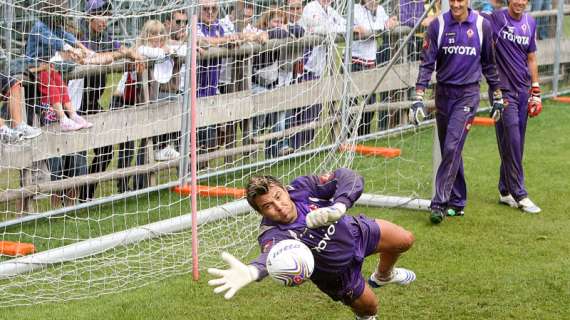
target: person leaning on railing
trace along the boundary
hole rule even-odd
[[[379,0],[361,0],[361,3],[354,6],[354,11],[355,39],[353,43],[352,56],[351,72],[355,72],[372,69],[376,68],[376,53],[378,49],[375,33],[391,29],[399,24],[395,16],[389,17],[386,13],[382,5],[379,4]],[[370,134],[371,130],[371,124],[374,112],[364,112],[357,128],[358,135],[363,135]],[[378,111],[378,117],[379,127],[383,129],[382,123],[386,122],[388,115],[387,111]],[[376,96],[374,93],[365,103],[368,105],[376,103]],[[351,105],[357,105],[356,99],[351,99]]]
[[[95,53],[84,59],[84,64],[99,65],[106,65],[122,59],[139,61],[143,58],[134,50],[128,48],[113,39],[112,32],[108,27],[109,19],[112,14],[112,4],[105,0],[87,0],[85,8],[86,18],[80,21],[80,32],[79,37],[82,44]],[[107,72],[87,75],[83,80],[84,84],[81,105],[78,111],[81,114],[96,114],[104,110],[100,100],[107,86]],[[94,157],[88,170],[89,174],[105,171],[113,158],[113,145],[93,149]],[[123,169],[126,165],[125,156],[133,152],[132,142],[119,144],[119,157],[118,166]],[[85,201],[93,198],[98,183],[94,183],[80,187],[79,200]],[[81,165],[87,166],[87,152],[82,152]],[[121,192],[125,189],[119,180],[118,188]],[[118,106],[113,104],[111,109]]]
[[[242,41],[242,37],[238,34],[225,35],[224,31],[218,19],[219,7],[218,2],[214,0],[199,0],[198,29],[198,46],[205,50],[211,47],[233,45],[237,45]],[[197,98],[203,97],[212,96],[219,94],[218,88],[221,64],[221,59],[217,57],[212,57],[205,59],[200,59],[197,64]],[[218,146],[217,130],[217,126],[213,125],[205,127],[201,127],[197,129],[198,141],[198,153],[204,153],[215,150]],[[199,164],[199,168],[203,169],[207,167],[207,163],[203,162]]]

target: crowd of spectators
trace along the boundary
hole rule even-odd
[[[41,126],[57,122],[62,132],[88,129],[94,125],[88,121],[90,115],[104,111],[133,107],[140,103],[168,100],[176,101],[185,88],[185,60],[189,29],[189,18],[186,10],[176,10],[149,17],[143,26],[134,44],[122,43],[114,37],[115,31],[111,24],[114,8],[108,0],[83,0],[85,14],[79,21],[79,28],[68,28],[65,19],[67,11],[62,0],[40,1],[42,12],[27,35],[25,51],[26,74],[34,88],[25,92],[35,94],[34,109]],[[235,3],[221,7],[217,0],[199,0],[197,9],[198,53],[203,54],[213,47],[235,48],[245,43],[263,44],[272,39],[296,39],[308,34],[332,35],[346,33],[347,20],[331,0],[286,0],[278,5],[262,6],[254,2]],[[337,71],[330,67],[336,53],[324,44],[305,49],[297,56],[280,56],[284,50],[268,50],[251,55],[251,80],[239,79],[239,59],[231,57],[199,58],[197,68],[197,97],[208,97],[247,89],[254,95],[292,84],[317,79]],[[400,25],[412,27],[419,23],[428,2],[411,0],[388,1],[381,5],[379,0],[362,0],[354,6],[352,62],[350,72],[372,69],[387,62],[394,44],[386,32]],[[239,125],[245,143],[265,133],[276,133],[314,121],[321,115],[322,105],[314,104],[288,110],[255,114],[236,123],[223,123],[198,128],[198,151],[204,154],[223,147],[234,148]],[[7,101],[9,123],[0,118],[0,136],[5,143],[38,137],[42,129],[32,127],[32,119],[28,116],[28,124],[22,121],[21,113],[23,101],[21,83],[9,72],[2,72],[2,98]],[[52,180],[105,171],[112,161],[114,146],[110,145],[68,155],[58,156],[47,161]],[[104,65],[125,60],[125,71],[110,99],[101,99],[111,86],[106,73],[92,74],[80,79],[79,104],[74,106],[68,85],[63,79],[63,74],[75,65]],[[304,129],[287,136],[265,140],[265,159],[288,155],[312,142],[315,136],[315,129]],[[179,132],[152,137],[155,161],[170,161],[180,158]],[[137,148],[134,140],[118,144],[118,168],[128,168],[136,157],[136,166],[146,162],[144,150],[147,142],[145,138]],[[85,201],[93,199],[97,185],[91,184],[59,194]],[[422,39],[421,30],[440,12],[439,3],[423,22],[417,36],[407,44],[411,53],[419,53]],[[135,176],[133,184],[125,177],[117,181],[118,192],[145,187],[145,182]],[[365,112],[359,124],[358,135],[371,133],[373,112]],[[500,5],[498,0],[473,2],[483,10],[490,10]],[[373,94],[365,103],[372,104],[377,100]],[[388,114],[378,111],[378,120],[384,119]],[[141,75],[147,71],[148,81],[143,84]],[[200,169],[207,168],[207,162],[201,162]],[[143,63],[152,60],[152,64]]]

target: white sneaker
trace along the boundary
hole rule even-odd
[[[502,196],[500,193],[499,198],[499,203],[502,204],[507,205],[513,208],[519,208],[519,205],[511,194],[506,195],[508,196]]]
[[[79,129],[83,128],[82,125],[79,124],[70,119],[65,116],[60,119],[60,127],[62,132],[66,132],[79,130]]]
[[[525,198],[524,198],[518,202],[518,207],[522,209],[524,212],[534,214],[541,212],[541,209],[535,204],[527,197]]]
[[[85,119],[77,114],[76,114],[71,117],[71,120],[80,125],[81,125],[81,128],[90,128],[94,125]]]
[[[375,271],[368,280],[369,285],[374,288],[378,288],[392,283],[397,284],[402,286],[410,284],[411,282],[415,281],[416,277],[415,273],[413,271],[403,268],[394,268],[392,272],[392,277],[388,280],[383,281],[378,279]]]
[[[155,151],[155,161],[167,161],[176,159],[180,157],[180,154],[173,148],[169,145],[166,146],[166,147],[160,150]]]
[[[36,137],[42,134],[42,130],[38,128],[32,127],[28,125],[25,123],[21,123],[15,127],[14,130],[21,133],[23,139],[31,139]]]
[[[15,130],[5,125],[0,127],[0,141],[6,143],[14,143],[20,141],[22,138],[22,133]]]

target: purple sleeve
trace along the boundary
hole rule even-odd
[[[495,90],[500,88],[500,82],[495,60],[495,49],[493,44],[492,33],[493,32],[490,24],[488,20],[483,20],[483,38],[481,50],[481,58],[482,72],[486,79],[488,84],[491,91],[495,91]]]
[[[362,194],[364,186],[363,178],[355,172],[347,168],[340,168],[333,172],[319,176],[305,176],[295,179],[290,185],[296,188],[310,190],[310,195],[320,199],[332,199],[333,204],[339,202],[345,204],[347,208],[350,208]]]
[[[437,31],[439,27],[439,19],[434,19],[429,25],[425,34],[423,43],[421,57],[421,61],[419,69],[418,79],[416,85],[416,89],[425,90],[428,86],[432,76],[432,74],[435,69],[436,62],[438,50],[437,37]]]
[[[528,53],[532,53],[537,51],[536,38],[536,20],[533,18],[529,16],[529,23],[531,26],[531,30],[534,30],[534,32],[532,32],[528,49]]]
[[[262,230],[258,238],[259,243],[261,252],[259,256],[249,263],[251,265],[257,268],[259,272],[259,276],[257,281],[260,281],[268,275],[266,264],[268,254],[273,245],[274,245],[280,241],[291,238],[287,234],[275,227],[270,227],[262,225],[261,224],[260,229],[269,228],[265,231]]]

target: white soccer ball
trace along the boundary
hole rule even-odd
[[[286,286],[298,286],[308,279],[311,275],[314,269],[314,259],[311,250],[304,244],[298,240],[288,239],[279,242],[273,246],[269,252],[266,265],[269,275],[276,281]]]

